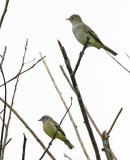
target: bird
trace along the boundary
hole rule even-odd
[[[109,52],[113,55],[115,56],[118,55],[117,53],[102,43],[100,39],[94,31],[87,25],[82,21],[81,17],[77,14],[74,14],[72,15],[68,18],[65,19],[68,20],[72,23],[72,30],[74,35],[79,42],[83,45],[85,45],[86,41],[87,43],[87,38],[89,38],[87,45],[87,47],[88,47],[92,46],[97,48],[98,49],[102,48]]]
[[[41,117],[42,118],[37,121],[42,121],[43,125],[43,129],[46,134],[50,137],[53,138],[55,134],[55,132],[56,134],[56,138],[57,138],[64,142],[69,148],[69,149],[73,149],[74,147],[71,143],[67,138],[64,132],[61,127],[59,127],[59,125],[56,121],[53,120],[50,116],[46,115],[45,115]],[[60,128],[58,129],[58,128],[58,127]],[[57,129],[59,130],[57,131],[57,130]],[[57,132],[57,134],[56,132],[56,130]]]

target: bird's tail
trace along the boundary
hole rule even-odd
[[[74,147],[67,138],[64,142],[69,148],[69,149],[73,149]]]
[[[107,51],[114,55],[114,56],[119,55],[117,53],[108,47],[104,45],[103,44],[103,48]]]

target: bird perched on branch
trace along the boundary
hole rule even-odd
[[[73,149],[75,147],[70,143],[70,141],[68,140],[64,132],[60,126],[59,129],[58,129],[58,126],[59,126],[58,123],[54,121],[51,117],[47,116],[46,114],[45,116],[41,117],[41,119],[39,121],[42,121],[43,122],[43,129],[44,131],[49,137],[54,138],[55,133],[56,133],[56,136],[55,137],[59,139],[62,141],[69,147],[69,149]],[[59,130],[57,131],[57,129]],[[56,133],[56,131],[58,132]]]
[[[74,35],[79,42],[83,45],[85,45],[88,36],[89,40],[87,44],[88,48],[90,46],[96,47],[98,49],[102,48],[109,52],[115,56],[118,55],[117,53],[102,43],[101,41],[95,32],[88,26],[84,23],[79,15],[75,14],[66,19],[67,20],[69,20],[72,24],[72,30]]]

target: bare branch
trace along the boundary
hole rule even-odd
[[[111,53],[110,55],[106,50],[106,52],[114,61],[115,59],[116,64],[117,63],[129,73],[130,73],[130,71],[126,68],[119,62],[112,56],[111,57]]]
[[[64,153],[64,157],[65,157],[70,160],[73,160],[71,158]]]
[[[59,66],[62,72],[70,86],[73,91],[75,92],[74,88],[73,88],[72,84],[69,79],[67,75],[64,70],[63,66],[61,65]]]
[[[0,146],[0,158],[1,156],[3,151],[2,150],[3,146],[4,146],[5,146],[5,142],[4,145],[3,145],[3,141],[4,129],[5,119],[6,111],[6,107],[7,95],[7,91],[6,84],[4,88],[5,90],[5,97],[4,95],[5,99],[4,107],[3,118],[3,122],[1,131],[1,135]],[[0,67],[3,78],[4,84],[6,80],[5,79],[4,73],[2,68],[2,64],[1,62],[1,67]],[[4,57],[4,56],[3,55],[3,57]]]
[[[94,120],[88,110],[86,106],[84,104],[86,112],[91,122],[95,128],[97,132],[101,138],[102,140],[102,135]],[[74,92],[75,94],[75,92],[74,88],[73,88],[71,83],[69,79],[62,66],[60,65],[61,70],[66,79],[69,84],[71,88]],[[111,152],[112,154],[114,159],[117,160],[117,159],[113,152],[112,153],[112,149]]]
[[[119,116],[123,109],[124,108],[121,108],[113,122],[108,132],[107,133],[109,136],[110,134],[110,133],[116,122]]]
[[[46,147],[45,146],[35,133],[23,119],[8,103],[6,103],[7,106],[14,114],[22,123],[32,135],[41,146],[45,151],[46,149]],[[54,156],[48,151],[47,150],[48,155],[54,160],[56,160]],[[6,102],[0,97],[0,100],[4,103]]]
[[[84,52],[87,47],[88,42],[90,38],[91,37],[87,37],[87,40],[83,47],[82,51],[81,51],[77,62],[73,73],[73,75],[74,77],[79,66],[81,60],[84,54]]]
[[[1,116],[0,115],[0,119],[2,122],[3,124],[3,120]],[[4,127],[6,127],[7,126],[4,122]],[[0,142],[1,142],[1,141],[0,140]]]
[[[101,150],[105,152],[107,159],[108,160],[113,160],[113,156],[110,148],[109,140],[109,136],[105,130],[102,134],[102,139],[104,148]]]
[[[32,62],[35,61],[36,58],[34,57],[33,59],[23,64],[27,64]]]
[[[78,139],[84,153],[87,159],[88,160],[90,160],[90,158],[86,150],[81,138],[76,124],[72,116],[70,111],[68,111],[68,114],[74,128]],[[43,64],[44,64],[49,75],[51,79],[58,94],[66,109],[67,111],[68,109],[68,107],[62,95],[62,94],[57,85],[54,78],[53,77],[47,64],[44,58],[43,60]],[[40,53],[41,58],[42,56],[42,54]],[[69,81],[71,85],[71,83],[69,80],[69,77],[68,80]],[[61,65],[60,67],[62,68]],[[73,90],[74,92],[74,89]]]
[[[26,144],[27,138],[26,137],[24,133],[24,135],[23,148],[22,156],[22,160],[26,159],[25,158],[25,154]]]
[[[130,56],[126,53],[125,53],[128,59],[130,59]]]
[[[21,75],[26,72],[30,70],[36,66],[44,57],[45,59],[45,56],[43,57],[37,61],[37,62],[27,69],[20,73],[19,73],[15,76],[6,82],[6,84],[17,78],[20,74]],[[0,86],[1,87],[5,85],[5,83],[1,85]]]
[[[6,0],[5,7],[2,15],[0,21],[0,28],[1,28],[3,21],[4,18],[7,11],[7,7],[8,7],[9,0]]]
[[[76,81],[75,76],[73,76],[73,71],[68,57],[66,53],[65,49],[60,42],[59,40],[58,43],[61,50],[62,54],[63,55],[66,66],[70,75],[73,86],[74,90],[75,88],[75,93],[76,93],[79,104],[84,120],[84,122],[88,131],[90,137],[95,153],[97,160],[100,160],[101,159],[100,156],[99,150],[97,144],[92,130],[90,125],[88,117],[86,113],[82,97],[80,92]]]
[[[7,123],[7,127],[6,127],[4,141],[3,145],[5,145],[7,140],[8,131],[11,118],[11,112],[13,111],[10,110],[8,119]],[[24,53],[22,64],[18,74],[20,74],[22,69],[24,65],[24,61],[27,49],[28,41],[27,39],[26,42]],[[19,79],[19,75],[17,78],[17,80],[15,86],[13,95],[11,105],[11,107],[13,107],[14,99],[17,87]],[[4,148],[2,151],[2,156],[1,156],[3,160],[4,154]],[[6,100],[5,103],[6,105]]]
[[[84,105],[85,106],[85,110],[89,118],[96,130],[100,136],[101,138],[102,135],[100,131],[92,117],[89,112],[86,106]],[[64,70],[64,69],[60,64],[60,68],[62,72],[65,77],[71,88],[74,92],[75,94],[75,91],[67,75]]]
[[[4,53],[3,53],[0,65],[1,68],[5,57],[5,56],[7,48],[7,46],[5,46]]]
[[[10,138],[5,145],[4,147],[3,145],[2,151],[12,139],[13,138]]]
[[[1,114],[4,110],[4,108],[0,113]]]
[[[5,122],[6,108],[6,104],[7,96],[7,92],[6,83],[4,87],[5,91],[5,97],[4,95],[5,99],[4,107],[3,114],[3,122],[1,130],[1,134],[0,145],[0,158],[2,154],[2,148],[5,148],[3,146],[3,142],[4,128]],[[5,45],[4,53],[3,53],[0,65],[0,69],[2,74],[4,84],[6,82],[4,73],[2,67],[2,66],[4,59],[7,47]]]

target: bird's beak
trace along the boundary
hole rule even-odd
[[[37,120],[40,121],[41,121],[41,119]]]
[[[70,20],[70,18],[66,18],[66,20]]]

